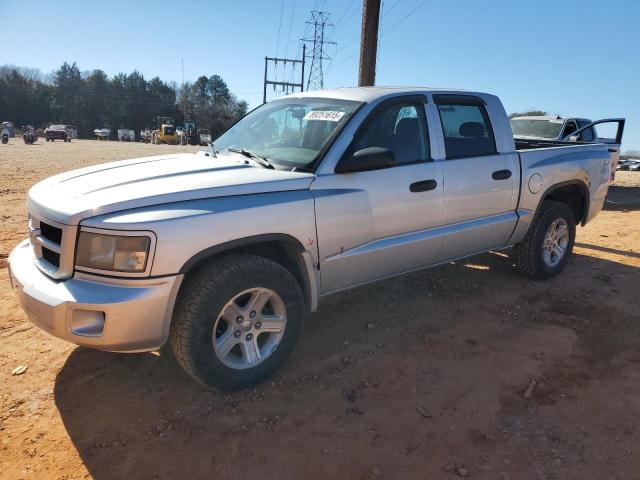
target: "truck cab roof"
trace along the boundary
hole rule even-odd
[[[282,98],[295,98],[314,97],[331,98],[364,102],[369,102],[390,96],[401,94],[417,94],[423,92],[449,94],[474,95],[482,97],[487,96],[493,97],[493,95],[479,92],[457,89],[426,87],[405,87],[383,86],[375,86],[371,87],[346,87],[295,93]]]

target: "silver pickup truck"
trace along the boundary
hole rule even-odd
[[[380,88],[372,87],[317,91],[285,97],[258,107],[214,141],[207,152],[183,153],[108,163],[53,176],[35,185],[28,193],[29,237],[15,248],[9,257],[10,275],[21,304],[33,323],[55,336],[77,344],[111,351],[134,352],[158,349],[168,341],[178,362],[196,381],[213,388],[239,387],[259,381],[282,365],[294,347],[307,312],[316,310],[320,298],[352,287],[491,250],[513,248],[512,257],[519,272],[539,280],[558,275],[571,256],[577,224],[586,224],[600,212],[609,186],[611,155],[608,144],[586,144],[517,150],[505,110],[497,97],[483,93],[421,88]]]

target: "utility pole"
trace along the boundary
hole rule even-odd
[[[302,52],[302,57],[300,60],[296,59],[292,59],[272,57],[265,57],[264,83],[263,88],[263,103],[266,103],[267,93],[267,85],[273,85],[274,90],[279,86],[282,92],[288,94],[290,88],[293,93],[295,88],[299,88],[300,92],[304,91],[304,75],[305,67],[306,45],[303,45]],[[295,68],[296,64],[301,64],[301,72],[300,83],[282,81],[272,80],[268,79],[268,66],[269,62],[273,62],[277,69],[278,62],[282,62],[286,68],[287,63],[291,64],[295,72]]]
[[[311,61],[311,65],[309,69],[309,76],[307,82],[307,90],[313,90],[324,88],[323,69],[323,60],[332,60],[326,53],[325,45],[334,45],[337,43],[327,39],[325,35],[325,27],[331,27],[334,25],[328,22],[330,12],[316,11],[312,11],[310,20],[305,22],[313,27],[313,38],[302,38],[302,42],[312,44],[312,51],[310,55]]]
[[[379,22],[380,6],[382,0],[363,0],[363,8],[361,38],[360,51],[359,73],[358,86],[371,86],[375,85],[376,64]]]

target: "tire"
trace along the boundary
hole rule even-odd
[[[565,267],[571,256],[575,240],[576,222],[574,212],[567,204],[554,201],[545,201],[536,215],[523,240],[514,247],[513,254],[517,270],[527,277],[540,280],[551,278],[559,274]],[[549,254],[549,249],[545,249],[545,243],[547,235],[554,224],[557,232],[561,232],[562,227],[566,226],[567,234],[565,239],[557,241],[558,246],[564,245],[563,252],[561,256],[553,253]]]
[[[210,263],[190,274],[183,285],[177,299],[170,331],[169,342],[175,358],[188,375],[207,388],[223,391],[250,386],[267,378],[279,369],[291,354],[302,329],[306,312],[304,299],[299,285],[291,273],[279,264],[266,258],[254,255],[230,255]],[[247,310],[249,302],[243,306],[245,295],[253,299],[254,291],[258,294],[275,295],[258,313]],[[281,333],[265,333],[266,326],[260,324],[260,318],[266,322],[270,311],[270,318],[280,318],[286,320],[277,320],[282,327]],[[247,358],[251,356],[246,352],[250,343],[263,357],[252,364]],[[224,343],[235,345],[224,356],[217,348]],[[248,320],[247,315],[254,319],[252,326]],[[234,321],[225,319],[237,315]],[[236,304],[235,298],[242,300]]]

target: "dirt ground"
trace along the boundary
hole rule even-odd
[[[640,173],[620,172],[605,212],[578,234],[574,257],[563,274],[549,282],[537,282],[518,277],[505,254],[493,253],[330,297],[310,319],[295,354],[281,373],[257,388],[224,395],[208,392],[187,378],[166,353],[112,354],[76,347],[51,337],[30,325],[14,300],[7,277],[6,257],[15,244],[26,236],[25,193],[33,183],[54,173],[99,162],[185,149],[176,147],[82,141],[26,146],[16,141],[0,147],[0,467],[0,479],[150,478],[393,479],[622,479],[640,479]],[[12,370],[21,364],[29,367],[24,375],[12,376]]]

